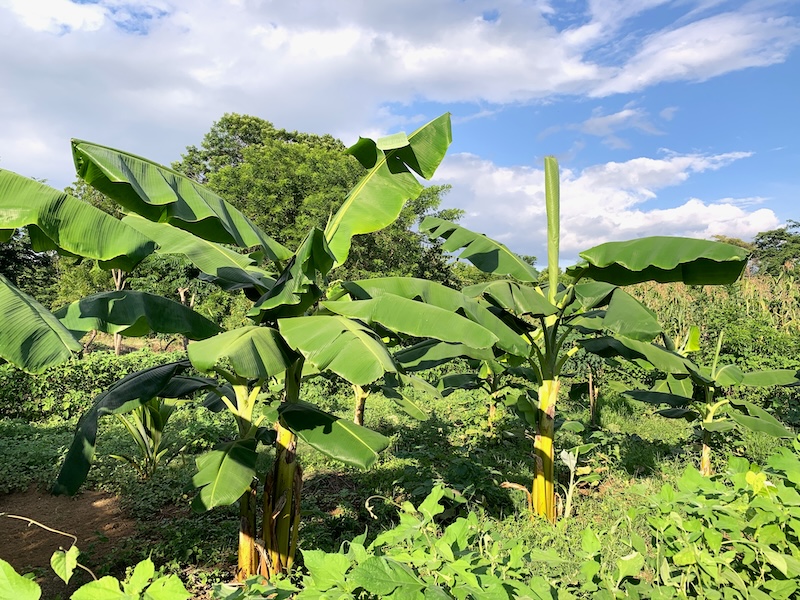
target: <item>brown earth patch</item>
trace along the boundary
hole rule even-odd
[[[48,527],[77,537],[77,545],[82,553],[80,562],[95,571],[109,564],[109,558],[124,540],[135,534],[135,522],[124,515],[117,497],[98,491],[86,491],[74,497],[55,496],[32,487],[26,492],[0,495],[0,514],[6,514],[0,517],[0,558],[8,562],[20,573],[33,572],[42,588],[42,598],[69,597],[63,582],[53,572],[50,566],[51,554],[60,548],[69,548],[73,542],[72,538],[48,531],[22,520],[7,516],[14,515],[34,520]],[[74,577],[76,585],[69,585],[69,592],[88,580],[89,576],[78,569]]]

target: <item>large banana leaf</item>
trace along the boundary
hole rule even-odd
[[[138,156],[81,140],[72,140],[73,157],[78,175],[88,183],[129,210],[152,221],[166,222],[191,232],[206,240],[237,245],[244,248],[260,245],[271,260],[282,261],[291,256],[290,251],[268,236],[237,209],[203,186],[173,170]]]
[[[315,316],[280,319],[279,324],[280,332],[288,344],[302,354],[308,362],[320,371],[332,371],[352,383],[360,385],[368,385],[388,372],[396,372],[398,368],[387,348],[373,331],[361,324],[341,316],[314,315]]]
[[[226,367],[229,363],[237,375],[249,379],[266,379],[282,373],[297,359],[286,345],[278,332],[272,328],[255,326],[246,326],[188,345],[188,356],[193,366],[203,372],[211,371],[218,366]]]
[[[536,317],[548,316],[558,313],[558,308],[549,302],[540,289],[527,285],[521,285],[513,281],[501,280],[473,285],[463,289],[463,293],[470,297],[482,296],[494,305],[520,316],[525,315]]]
[[[690,285],[719,284],[730,284],[738,279],[747,263],[748,251],[740,247],[724,243],[689,238],[657,236],[622,242],[605,243],[580,253],[583,262],[566,270],[568,274],[576,278],[585,277],[618,285],[628,285],[646,281],[669,282],[683,282]]]
[[[360,320],[368,324],[378,323],[390,331],[416,337],[428,337],[447,342],[460,343],[477,348],[490,348],[499,340],[490,330],[453,312],[437,306],[411,300],[388,292],[374,298],[354,301],[330,301],[321,303],[323,307],[337,314]]]
[[[204,378],[191,378],[181,377],[179,382],[173,384],[173,379],[190,366],[189,361],[184,360],[149,368],[126,376],[96,397],[93,405],[79,420],[72,443],[60,471],[53,489],[54,494],[74,494],[86,478],[95,452],[98,423],[99,417],[110,414],[124,414],[142,406],[154,397],[186,397],[198,391],[216,387],[216,381]]]
[[[509,275],[520,281],[529,282],[534,282],[538,280],[539,274],[535,269],[516,254],[512,252],[504,245],[482,234],[473,232],[461,226],[437,217],[426,217],[420,225],[420,231],[433,239],[440,238],[445,240],[442,247],[445,251],[454,252],[462,248],[459,258],[468,260],[481,271],[498,275]]]
[[[322,292],[316,284],[317,275],[326,275],[333,265],[334,259],[327,246],[323,232],[313,227],[298,250],[279,277],[274,286],[262,297],[257,302],[248,313],[250,317],[258,320],[283,318],[302,315],[315,302],[321,297]]]
[[[29,373],[40,373],[49,367],[56,365],[69,359],[73,352],[81,351],[81,345],[61,322],[37,301],[14,286],[0,273],[0,357]]]
[[[394,353],[394,358],[407,371],[413,371],[426,370],[445,363],[459,357],[481,360],[492,360],[494,356],[491,350],[474,348],[464,344],[442,342],[437,340],[426,340]]]
[[[618,288],[613,293],[603,318],[602,325],[604,329],[615,334],[640,341],[651,341],[661,333],[662,329],[654,312],[623,290]]]
[[[155,246],[148,238],[95,207],[48,186],[0,168],[0,231],[27,227],[30,235],[33,248],[37,251],[56,250],[66,254],[98,260],[102,268],[116,268],[129,271],[154,250]]]
[[[674,408],[684,408],[688,406],[693,402],[691,397],[663,392],[639,390],[631,390],[623,393],[623,395],[631,398],[640,401],[656,405],[666,404]]]
[[[213,281],[225,289],[234,289],[242,287],[253,287],[262,295],[274,284],[274,280],[264,271],[253,266],[253,260],[248,256],[240,254],[216,243],[201,238],[191,233],[165,223],[158,223],[131,214],[121,220],[158,244],[157,252],[161,254],[178,255],[184,256]]]
[[[689,374],[698,369],[695,365],[682,356],[651,343],[643,342],[621,337],[602,336],[597,338],[579,340],[578,343],[587,351],[605,358],[621,357],[639,364],[643,361],[648,364],[666,373],[677,374]]]
[[[521,356],[527,356],[529,348],[526,342],[506,324],[485,307],[474,300],[457,291],[432,281],[413,278],[389,277],[346,282],[341,285],[353,298],[362,299],[375,298],[389,293],[412,300],[417,300],[451,312],[457,312],[491,332],[498,338],[497,347],[506,352]]]
[[[756,432],[765,433],[773,437],[790,438],[794,438],[795,434],[790,431],[773,416],[763,409],[752,403],[746,401],[733,399],[730,404],[743,412],[731,411],[730,415],[732,419],[742,426]]]
[[[745,373],[740,385],[755,387],[784,386],[792,386],[800,384],[800,372],[791,368],[786,370],[768,370]]]
[[[388,447],[390,440],[381,434],[347,420],[336,417],[304,402],[284,404],[278,409],[284,425],[305,442],[326,455],[350,465],[366,470],[377,460],[379,452]]]
[[[155,333],[180,334],[194,340],[201,340],[217,334],[220,330],[216,324],[188,307],[169,299],[149,293],[130,290],[121,290],[96,294],[77,301],[57,311],[55,315],[77,337],[86,332],[93,330],[133,337],[142,336]]]
[[[426,179],[430,179],[443,158],[452,140],[449,114],[445,114],[421,127],[407,137],[397,135],[375,141],[362,138],[348,150],[369,171],[349,193],[343,204],[330,220],[325,230],[325,236],[338,265],[343,264],[348,257],[352,236],[380,230],[393,222],[399,215],[405,202],[417,198],[423,188],[411,170]]]
[[[257,441],[254,437],[220,444],[213,450],[195,459],[199,471],[193,476],[192,483],[201,490],[192,502],[192,509],[196,512],[203,512],[218,506],[226,506],[235,503],[249,487],[256,473],[255,469],[257,457],[256,449]]]

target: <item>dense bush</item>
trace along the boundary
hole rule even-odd
[[[94,352],[81,359],[75,359],[52,368],[39,375],[29,375],[8,364],[0,365],[0,417],[38,420],[52,416],[67,418],[78,416],[91,406],[93,398],[127,374],[149,367],[177,360],[184,356],[184,352],[155,353],[145,349],[116,357],[112,352]]]

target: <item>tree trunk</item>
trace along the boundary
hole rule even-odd
[[[296,460],[296,452],[297,438],[289,429],[285,428],[279,420],[276,424],[277,433],[276,456],[272,472],[268,474],[264,492],[262,532],[264,541],[265,554],[260,570],[261,574],[267,577],[280,573],[288,573],[293,564],[296,550],[300,513],[300,496],[302,485],[302,472]],[[286,371],[284,402],[291,403],[298,403],[303,364],[301,358]]]
[[[362,387],[356,384],[353,384],[354,395],[355,399],[354,418],[354,423],[363,427],[364,423],[365,405],[369,393],[364,391]]]
[[[115,286],[115,292],[124,289],[126,282],[126,272],[120,269],[112,269],[111,273]],[[114,333],[113,339],[115,355],[120,357],[122,346],[122,336],[118,333]]]
[[[239,501],[240,505],[240,521],[238,555],[238,565],[236,573],[236,580],[242,582],[257,572],[258,559],[255,541],[256,537],[256,508],[257,480],[254,479],[250,487],[242,496]]]
[[[594,383],[593,370],[590,366],[588,374],[588,390],[590,414],[590,425],[594,427],[598,425],[599,421],[598,409],[597,405],[598,391]]]
[[[533,501],[536,514],[545,518],[554,523],[556,519],[554,485],[554,448],[553,444],[555,407],[561,382],[557,380],[544,380],[539,390],[539,425],[534,444],[534,452],[536,472],[533,489]]]
[[[711,432],[704,430],[702,434],[702,449],[700,471],[703,476],[712,476],[711,455],[711,451],[710,442]]]

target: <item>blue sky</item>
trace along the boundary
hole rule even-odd
[[[64,187],[74,180],[68,143],[71,136],[117,147],[169,165],[227,111],[254,114],[287,129],[333,134],[350,144],[361,134],[374,136],[414,128],[446,111],[453,113],[454,143],[434,182],[453,185],[446,204],[467,210],[463,225],[499,238],[519,253],[536,255],[545,263],[542,157],[555,154],[562,167],[562,263],[573,262],[579,251],[601,242],[658,234],[704,237],[720,234],[750,239],[757,233],[800,217],[800,119],[797,115],[800,83],[800,3],[792,0],[408,0],[401,3],[378,0],[259,0],[0,0],[0,119],[0,166]]]

